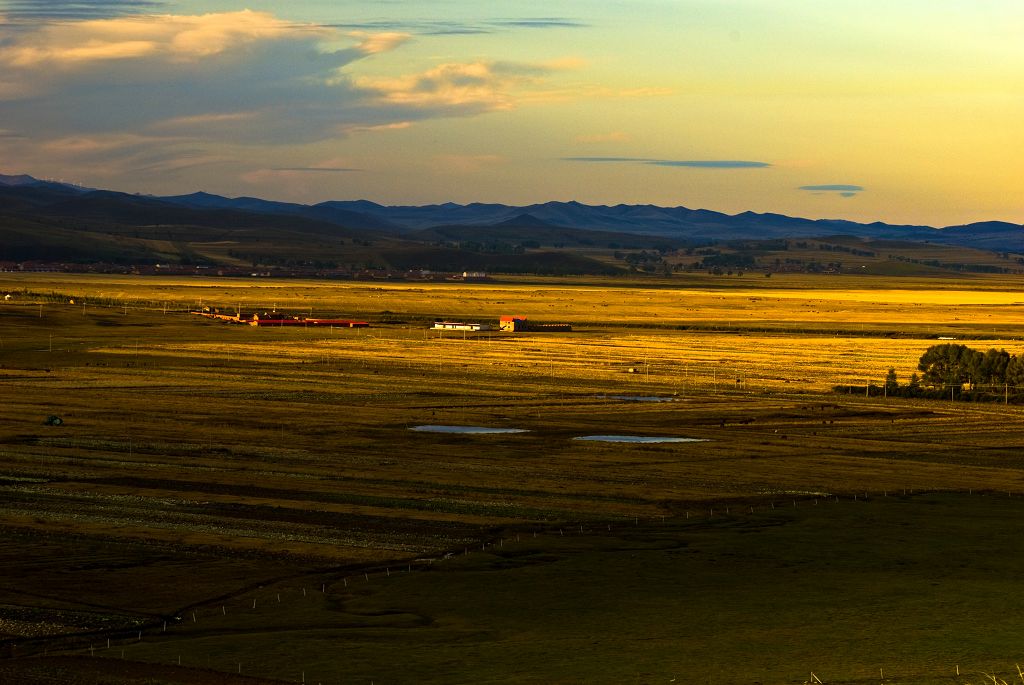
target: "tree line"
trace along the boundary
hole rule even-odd
[[[894,368],[889,369],[883,385],[862,386],[858,392],[873,396],[882,396],[945,399],[957,399],[965,401],[992,401],[996,400],[1024,402],[1024,355],[1012,355],[1005,350],[992,348],[983,352],[961,344],[944,343],[927,348],[920,358],[917,369],[922,374],[912,373],[907,383],[901,383]],[[835,386],[836,392],[855,392],[851,386]]]

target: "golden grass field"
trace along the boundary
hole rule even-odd
[[[435,285],[216,280],[3,273],[0,290],[16,296],[0,306],[0,522],[3,526],[0,628],[10,649],[83,651],[83,633],[151,629],[168,615],[284,577],[407,563],[477,546],[516,531],[678,520],[842,497],[883,497],[927,491],[1024,497],[1021,406],[863,397],[866,380],[880,385],[889,366],[905,382],[923,351],[944,335],[978,348],[1023,353],[1024,279],[914,280],[798,276],[573,282],[554,280]],[[188,315],[199,304],[246,312],[266,309],[368,320],[370,329],[254,329]],[[463,333],[427,331],[434,318],[494,323],[502,313],[573,325],[573,333]],[[580,442],[573,437],[609,433],[696,438],[707,442],[633,445]],[[418,433],[407,429],[424,424],[527,428],[527,433],[483,436]],[[51,564],[62,556],[74,560],[73,571],[59,572]],[[849,384],[862,392],[835,394],[831,387]],[[62,426],[43,425],[49,414],[62,417]],[[634,396],[657,396],[662,402],[631,401]]]

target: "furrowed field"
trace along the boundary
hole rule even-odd
[[[0,351],[0,681],[33,683],[406,682],[625,682],[746,683],[833,682],[980,683],[1015,674],[1023,616],[1014,570],[1024,555],[1016,524],[1024,510],[1023,408],[1016,405],[865,397],[865,384],[881,385],[890,366],[905,383],[923,351],[943,336],[979,348],[1024,353],[1024,280],[985,278],[955,281],[806,276],[442,284],[344,283],[0,274]],[[254,328],[188,315],[201,306],[366,320],[370,328]],[[572,333],[428,332],[433,319],[491,323],[507,313],[574,327]],[[412,431],[427,424],[523,429],[522,433],[472,435]],[[574,440],[594,434],[687,438],[695,442],[628,444]]]

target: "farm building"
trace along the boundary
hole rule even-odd
[[[307,327],[314,326],[323,327],[358,328],[369,327],[368,322],[344,319],[312,318],[301,318],[277,312],[270,312],[256,313],[250,318],[244,318],[241,313],[233,314],[222,313],[217,309],[206,307],[199,311],[192,311],[191,314],[230,322],[260,327],[273,326],[300,326]]]
[[[526,331],[527,321],[526,316],[501,316],[499,324],[499,329],[502,331]]]
[[[240,313],[232,314],[223,313],[218,309],[212,309],[209,307],[205,307],[201,310],[195,310],[190,312],[191,314],[205,317],[237,323],[248,323],[248,320],[242,318]]]
[[[303,325],[301,321],[294,317],[277,312],[263,312],[261,313],[255,313],[249,323],[251,326],[294,326]]]
[[[343,319],[299,318],[277,312],[265,312],[255,314],[249,322],[251,326],[304,326],[361,328],[370,326],[367,322]]]
[[[431,329],[440,330],[475,331],[487,331],[492,330],[490,326],[486,324],[442,321],[435,321]]]
[[[526,316],[502,316],[500,319],[499,329],[502,331],[513,332],[567,332],[572,330],[571,324],[544,324],[528,321]]]

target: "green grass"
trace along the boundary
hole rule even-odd
[[[625,525],[541,530],[541,534],[505,532],[501,543],[429,565],[374,570],[368,581],[358,572],[307,579],[305,596],[298,581],[265,587],[228,601],[225,616],[218,605],[201,607],[195,624],[190,619],[127,648],[127,657],[171,664],[181,654],[184,663],[224,669],[241,661],[245,673],[296,681],[305,670],[307,682],[474,683],[779,683],[804,682],[812,671],[826,683],[878,682],[880,668],[888,683],[977,683],[981,672],[1000,673],[1008,680],[1021,651],[1018,637],[1024,628],[1024,599],[1020,596],[1016,570],[1024,560],[1016,522],[1024,511],[1024,500],[994,496],[920,495],[916,496],[799,503],[718,517]],[[322,595],[317,580],[326,578],[327,592]]]

